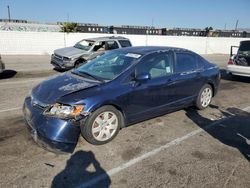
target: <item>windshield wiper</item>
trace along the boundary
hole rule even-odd
[[[100,82],[104,83],[105,81],[89,73],[84,71],[79,71],[75,70],[71,72],[74,74],[76,74],[81,76],[86,75],[89,77],[90,77]]]

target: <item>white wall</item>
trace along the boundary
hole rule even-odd
[[[81,39],[86,38],[104,36],[111,35],[109,34],[99,34],[77,33],[69,33],[69,34],[57,32],[29,32],[7,31],[0,31],[0,54],[9,55],[24,55],[35,54],[39,55],[46,54],[51,54],[55,49],[64,47],[71,46]],[[239,45],[240,40],[250,40],[245,38],[218,38],[196,37],[174,36],[157,36],[135,35],[119,35],[129,38],[134,46],[152,45],[163,46],[167,46],[180,47],[188,49],[196,52],[200,54],[228,54],[230,51],[230,45]]]

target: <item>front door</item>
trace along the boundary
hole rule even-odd
[[[129,91],[128,102],[127,106],[126,113],[131,121],[135,121],[139,119],[144,119],[148,117],[154,116],[166,110],[168,104],[174,102],[175,95],[174,90],[174,86],[173,81],[175,76],[173,73],[173,56],[172,52],[156,52],[158,53],[151,54],[143,58],[140,63],[136,66],[135,71],[135,77],[144,74],[149,74],[151,78],[143,82],[139,82],[135,81],[130,83],[128,86]]]

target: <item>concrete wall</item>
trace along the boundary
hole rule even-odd
[[[11,55],[17,55],[21,54],[25,55],[34,54],[40,55],[45,54],[51,54],[55,49],[74,45],[78,41],[84,38],[97,37],[102,36],[106,36],[109,34],[98,34],[76,33],[71,33],[69,34],[57,32],[26,32],[4,31],[0,31],[0,54]],[[135,35],[121,35],[128,38],[129,38],[134,46],[152,45],[182,47],[196,52],[200,54],[228,54],[230,51],[230,45],[238,45],[241,40],[250,40],[250,39],[236,38],[218,38],[196,37],[174,36],[157,36]]]

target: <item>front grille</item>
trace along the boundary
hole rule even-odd
[[[55,54],[54,53],[54,58],[58,59],[59,60],[63,60],[63,56],[62,56]]]

